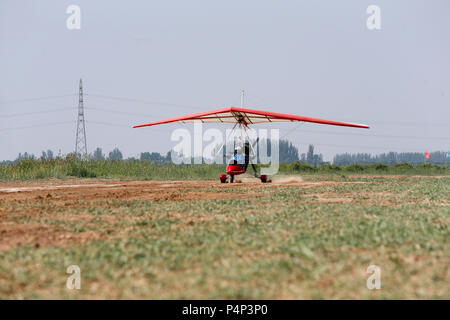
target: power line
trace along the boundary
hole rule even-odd
[[[371,134],[349,133],[342,132],[322,131],[306,130],[302,130],[298,132],[300,133],[304,133],[302,132],[320,134],[337,135],[358,136],[372,137],[381,138],[396,138],[403,139],[424,140],[449,140],[450,142],[450,137],[432,137],[412,136],[408,136],[386,135],[377,135]],[[283,137],[290,133],[290,132],[286,134]],[[293,131],[292,129],[291,132]]]
[[[386,138],[410,139],[417,140],[450,140],[450,137],[427,137],[407,136],[385,135],[364,134],[356,133],[335,132],[325,131],[319,131],[321,132],[310,130],[302,130],[298,132],[304,132],[320,134],[343,135],[356,136],[354,135],[360,136]],[[122,111],[106,109],[94,107],[89,107],[90,110],[95,110],[103,112],[112,113],[122,114],[126,115],[143,116],[153,117],[154,115],[138,113],[133,113]],[[283,135],[280,139],[285,137],[295,131],[299,127],[305,123],[301,122],[298,124]]]
[[[385,135],[376,135],[353,133],[336,132],[324,131],[304,130],[300,130],[299,133],[303,132],[317,134],[338,135],[359,136],[363,136],[379,138],[394,138],[401,139],[424,140],[450,140],[450,137],[429,137],[407,136]],[[34,112],[0,115],[0,118],[16,117],[21,116],[55,112],[71,110],[75,108],[60,108],[62,109],[57,109],[38,111]],[[94,107],[89,107],[85,109],[109,113],[114,113],[126,115],[141,116],[151,117],[155,115],[139,113],[134,113],[122,111],[106,109]],[[0,130],[2,131],[39,127],[49,125],[47,124],[40,125],[36,125],[11,128],[4,128]],[[300,123],[280,137],[280,140],[291,134],[301,126],[304,122],[300,122]],[[111,125],[111,123],[101,122],[89,121],[89,123]],[[125,127],[129,128],[131,126],[120,124],[113,124],[113,125]]]
[[[132,125],[128,125],[113,123],[106,122],[100,121],[89,121],[91,120],[85,122],[89,124],[102,125],[114,127],[124,128],[132,130],[136,130],[132,128]],[[163,133],[169,133],[166,131],[161,129],[157,129],[153,128],[152,131],[155,131]]]
[[[206,108],[198,106],[185,105],[163,102],[152,101],[133,98],[112,96],[93,93],[85,93],[84,96],[89,96],[107,99],[113,100],[117,100],[135,102],[143,104],[159,105],[172,106],[172,107],[185,108],[204,110]],[[9,104],[25,102],[42,100],[62,98],[67,97],[71,97],[79,94],[77,92],[68,94],[49,96],[8,100],[0,101],[0,104]],[[450,126],[450,123],[441,123],[419,122],[402,122],[378,120],[371,120],[370,123],[386,124],[391,125],[398,125],[413,126],[422,125],[445,126]],[[252,99],[256,97],[253,93],[250,97],[246,97]],[[3,115],[6,117],[10,115]]]
[[[299,132],[304,132],[318,134],[336,135],[359,136],[381,138],[408,139],[415,140],[450,140],[450,137],[435,137],[413,136],[404,136],[396,135],[349,133],[342,132],[324,131],[302,130]],[[198,107],[161,102],[150,101],[124,97],[119,97],[96,94],[87,94],[90,96],[103,98],[107,99],[136,102],[145,104],[160,105],[182,108],[192,108],[201,109]],[[53,109],[20,113],[12,114],[6,114],[0,115],[0,118],[6,118],[23,116],[64,111],[69,110],[73,110],[73,108],[60,108],[58,109]],[[101,108],[93,106],[95,107],[88,107],[88,109],[102,112],[136,116],[153,117],[154,115],[143,113],[130,112]],[[40,97],[34,98],[10,100],[0,102],[3,104],[50,99],[72,96],[75,94],[67,94],[65,95]],[[47,126],[53,124],[43,124],[41,125],[36,125],[11,128],[6,128],[0,129],[2,131],[41,127]],[[376,123],[410,125],[427,124],[425,123],[388,122],[379,121],[381,122],[371,122]],[[93,123],[125,127],[130,127],[127,125],[113,124],[102,122],[91,122]],[[295,131],[302,123],[290,130],[281,137],[283,138]],[[429,125],[442,126],[447,126],[450,124],[438,123],[429,124]],[[84,125],[84,108],[83,110],[83,127]],[[57,125],[61,123],[53,123]],[[85,132],[85,128],[81,131]]]
[[[31,115],[46,113],[58,112],[63,111],[73,110],[76,108],[71,107],[70,108],[66,108],[52,109],[37,111],[20,113],[10,114],[0,114],[0,118],[8,118],[24,116]]]
[[[91,124],[108,125],[106,126],[121,127],[131,129],[132,129],[132,126],[130,125],[119,124],[106,122],[94,121],[89,121],[91,120],[85,122]]]
[[[84,96],[89,96],[101,98],[106,99],[124,101],[142,103],[140,104],[162,105],[170,107],[183,108],[204,110],[204,107],[188,105],[184,105],[165,102],[152,101],[133,98],[112,96],[93,93],[88,93]],[[419,122],[407,122],[385,121],[371,120],[373,121],[368,121],[371,123],[391,125],[414,126],[422,125],[441,126],[450,126],[450,123],[441,123]],[[75,93],[61,95],[49,96],[30,98],[8,100],[4,101],[0,101],[0,104],[8,104],[42,100],[62,98],[78,95]],[[0,115],[0,117],[9,117],[16,116],[16,114],[11,115]],[[17,114],[17,116],[24,115],[33,114],[35,113],[29,113]],[[250,99],[255,98],[254,94],[250,95]],[[54,112],[49,110],[45,110],[41,113],[48,112]],[[148,116],[143,114],[137,114],[137,113],[133,115],[141,115]]]
[[[378,121],[374,120],[376,121],[368,121],[372,124],[391,125],[410,126],[421,126],[425,125],[434,126],[445,126],[449,127],[450,125],[450,123],[441,123],[421,122],[403,122],[383,121]]]
[[[171,107],[194,109],[204,110],[204,108],[203,107],[187,105],[183,105],[170,103],[153,101],[144,100],[132,98],[111,96],[96,94],[87,94],[85,95],[95,97],[113,100],[118,100],[131,102],[135,102],[143,104],[158,105],[162,105]]]
[[[26,126],[16,127],[4,128],[0,128],[0,131],[17,130],[22,129],[26,129],[42,127],[47,127],[55,125],[68,124],[73,124],[76,122],[72,121],[68,121],[64,122],[57,122],[41,124]]]
[[[369,149],[375,149],[388,151],[397,150],[401,150],[405,152],[423,152],[424,150],[415,149],[407,148],[409,149],[388,146],[384,147],[378,146],[367,146],[369,145],[364,146],[358,145],[354,145],[326,144],[322,144],[311,142],[295,142],[298,144],[310,144],[316,146],[323,146],[337,148],[348,148]]]
[[[304,124],[304,122],[300,122],[300,123],[295,126],[295,127],[291,129],[281,137],[279,138],[282,139],[293,132],[297,129],[302,125]]]
[[[26,102],[33,101],[43,100],[54,99],[72,96],[74,96],[77,94],[64,94],[66,95],[50,96],[41,97],[31,98],[18,99],[10,100],[0,101],[0,104],[10,104]]]
[[[91,107],[91,104],[88,104],[90,105],[86,107],[86,109],[91,110],[99,111],[109,113],[113,113],[125,115],[139,116],[152,117],[156,115],[154,115],[139,113],[129,112],[116,110],[112,109],[108,109],[96,107]]]

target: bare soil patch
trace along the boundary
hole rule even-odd
[[[58,225],[46,224],[45,221],[56,220],[78,226],[84,225],[95,226],[96,221],[104,221],[110,223],[114,223],[123,219],[132,219],[132,217],[105,214],[98,217],[84,213],[72,214],[67,213],[72,209],[88,208],[93,206],[92,202],[105,202],[95,206],[102,207],[111,207],[105,200],[127,201],[137,200],[163,202],[174,201],[235,199],[264,197],[284,186],[288,187],[307,188],[321,186],[347,184],[356,182],[338,182],[332,181],[304,182],[300,178],[283,177],[276,179],[272,183],[262,184],[258,179],[246,178],[240,179],[241,183],[229,184],[221,184],[217,181],[141,181],[101,180],[97,179],[85,180],[78,179],[58,181],[54,179],[43,182],[0,182],[0,252],[18,246],[26,245],[38,247],[45,246],[64,246],[83,243],[94,240],[104,239],[108,236],[92,228],[84,231],[73,231],[64,224]],[[347,199],[331,198],[319,198],[318,201],[347,201]],[[234,192],[225,192],[231,188]],[[111,233],[118,235],[119,231]],[[186,221],[187,225],[193,221]]]

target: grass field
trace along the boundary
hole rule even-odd
[[[449,271],[450,176],[333,175],[315,174],[282,178],[269,185],[251,181],[222,185],[217,181],[135,181],[111,179],[78,179],[1,182],[0,190],[0,299],[42,298],[73,299],[85,298],[216,299],[257,299],[424,298],[450,299]],[[67,290],[66,267],[77,264],[81,270],[81,290]],[[368,265],[378,265],[381,269],[381,290],[369,290],[366,285]]]
[[[225,173],[225,165],[157,165],[144,161],[74,161],[71,157],[43,161],[37,160],[23,160],[13,165],[0,165],[0,181],[13,181],[32,180],[50,178],[66,179],[75,177],[84,178],[113,178],[143,180],[216,180],[220,173]],[[338,166],[332,165],[314,166],[296,162],[289,164],[280,164],[279,171],[285,174],[300,174],[304,175],[311,174],[366,174],[389,175],[395,174],[410,175],[450,175],[450,166],[442,166],[426,163],[414,166],[407,163],[402,163],[388,166],[383,164]]]

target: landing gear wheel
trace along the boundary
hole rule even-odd
[[[230,183],[233,183],[234,181],[234,175],[230,175]]]

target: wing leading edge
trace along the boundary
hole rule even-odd
[[[183,122],[181,123],[195,122],[199,121],[205,123],[235,123],[242,120],[247,125],[249,124],[277,122],[290,122],[299,121],[323,124],[330,125],[351,127],[360,128],[369,128],[369,126],[362,124],[349,123],[329,120],[295,115],[242,108],[234,107],[230,107],[220,109],[176,117],[166,119],[154,122],[132,126],[135,128],[150,126],[175,122]]]

